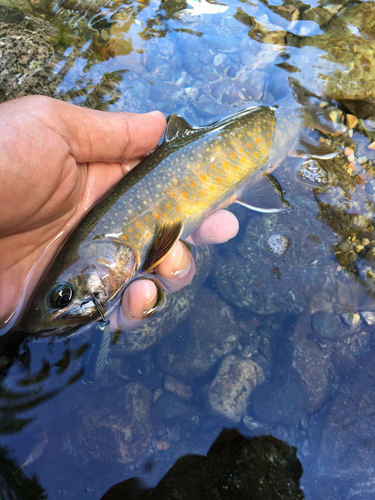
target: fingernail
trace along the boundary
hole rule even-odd
[[[152,303],[152,307],[145,309],[143,315],[143,319],[145,319],[150,317],[154,315],[161,307],[164,302],[165,298],[165,293],[158,281],[154,280],[153,280],[156,286],[157,291],[156,296],[156,300]]]
[[[161,111],[155,110],[147,113],[145,114],[149,115],[162,115],[164,118],[164,114]]]

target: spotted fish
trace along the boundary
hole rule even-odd
[[[103,320],[119,301],[126,285],[139,270],[149,271],[161,261],[179,238],[187,238],[210,213],[235,201],[254,209],[279,210],[281,203],[278,197],[279,208],[260,206],[269,196],[264,194],[264,186],[269,186],[274,192],[274,185],[264,181],[264,176],[275,169],[292,148],[303,123],[299,107],[293,99],[284,99],[272,106],[261,106],[242,111],[206,127],[193,128],[181,117],[173,115],[169,119],[163,143],[128,174],[86,215],[67,240],[36,288],[23,320],[23,329],[28,333],[42,335],[56,335],[94,320]],[[259,192],[263,199],[259,203]]]

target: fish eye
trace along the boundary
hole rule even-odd
[[[51,305],[55,308],[62,308],[68,305],[71,301],[73,297],[73,290],[71,286],[67,283],[63,283],[61,284],[57,284],[51,296]]]

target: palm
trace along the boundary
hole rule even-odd
[[[126,171],[137,163],[145,153],[154,147],[163,129],[164,123],[160,117],[154,118],[155,124],[140,145],[125,138],[129,128],[127,124],[123,124],[123,141],[115,136],[115,131],[107,130],[112,126],[103,120],[103,113],[89,115],[94,129],[88,131],[88,126],[79,115],[90,111],[48,99],[32,97],[9,102],[1,105],[0,114],[5,133],[1,142],[1,167],[0,171],[2,215],[0,222],[0,288],[1,318],[7,318],[19,300],[28,274],[32,267],[45,253],[46,246],[50,245],[49,250],[29,283],[29,294],[62,239],[57,236],[70,230],[98,198],[124,175]],[[107,162],[101,161],[106,155],[109,160],[121,160]],[[68,114],[77,113],[76,117]],[[91,159],[99,161],[86,162]]]

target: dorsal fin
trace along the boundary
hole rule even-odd
[[[164,142],[170,142],[178,138],[181,138],[194,132],[194,130],[188,123],[185,119],[178,115],[172,114],[167,119],[167,125],[164,136]]]
[[[174,222],[176,223],[165,224],[161,225],[147,253],[142,269],[145,272],[149,272],[157,266],[168,254],[171,251],[183,232],[183,222]]]

